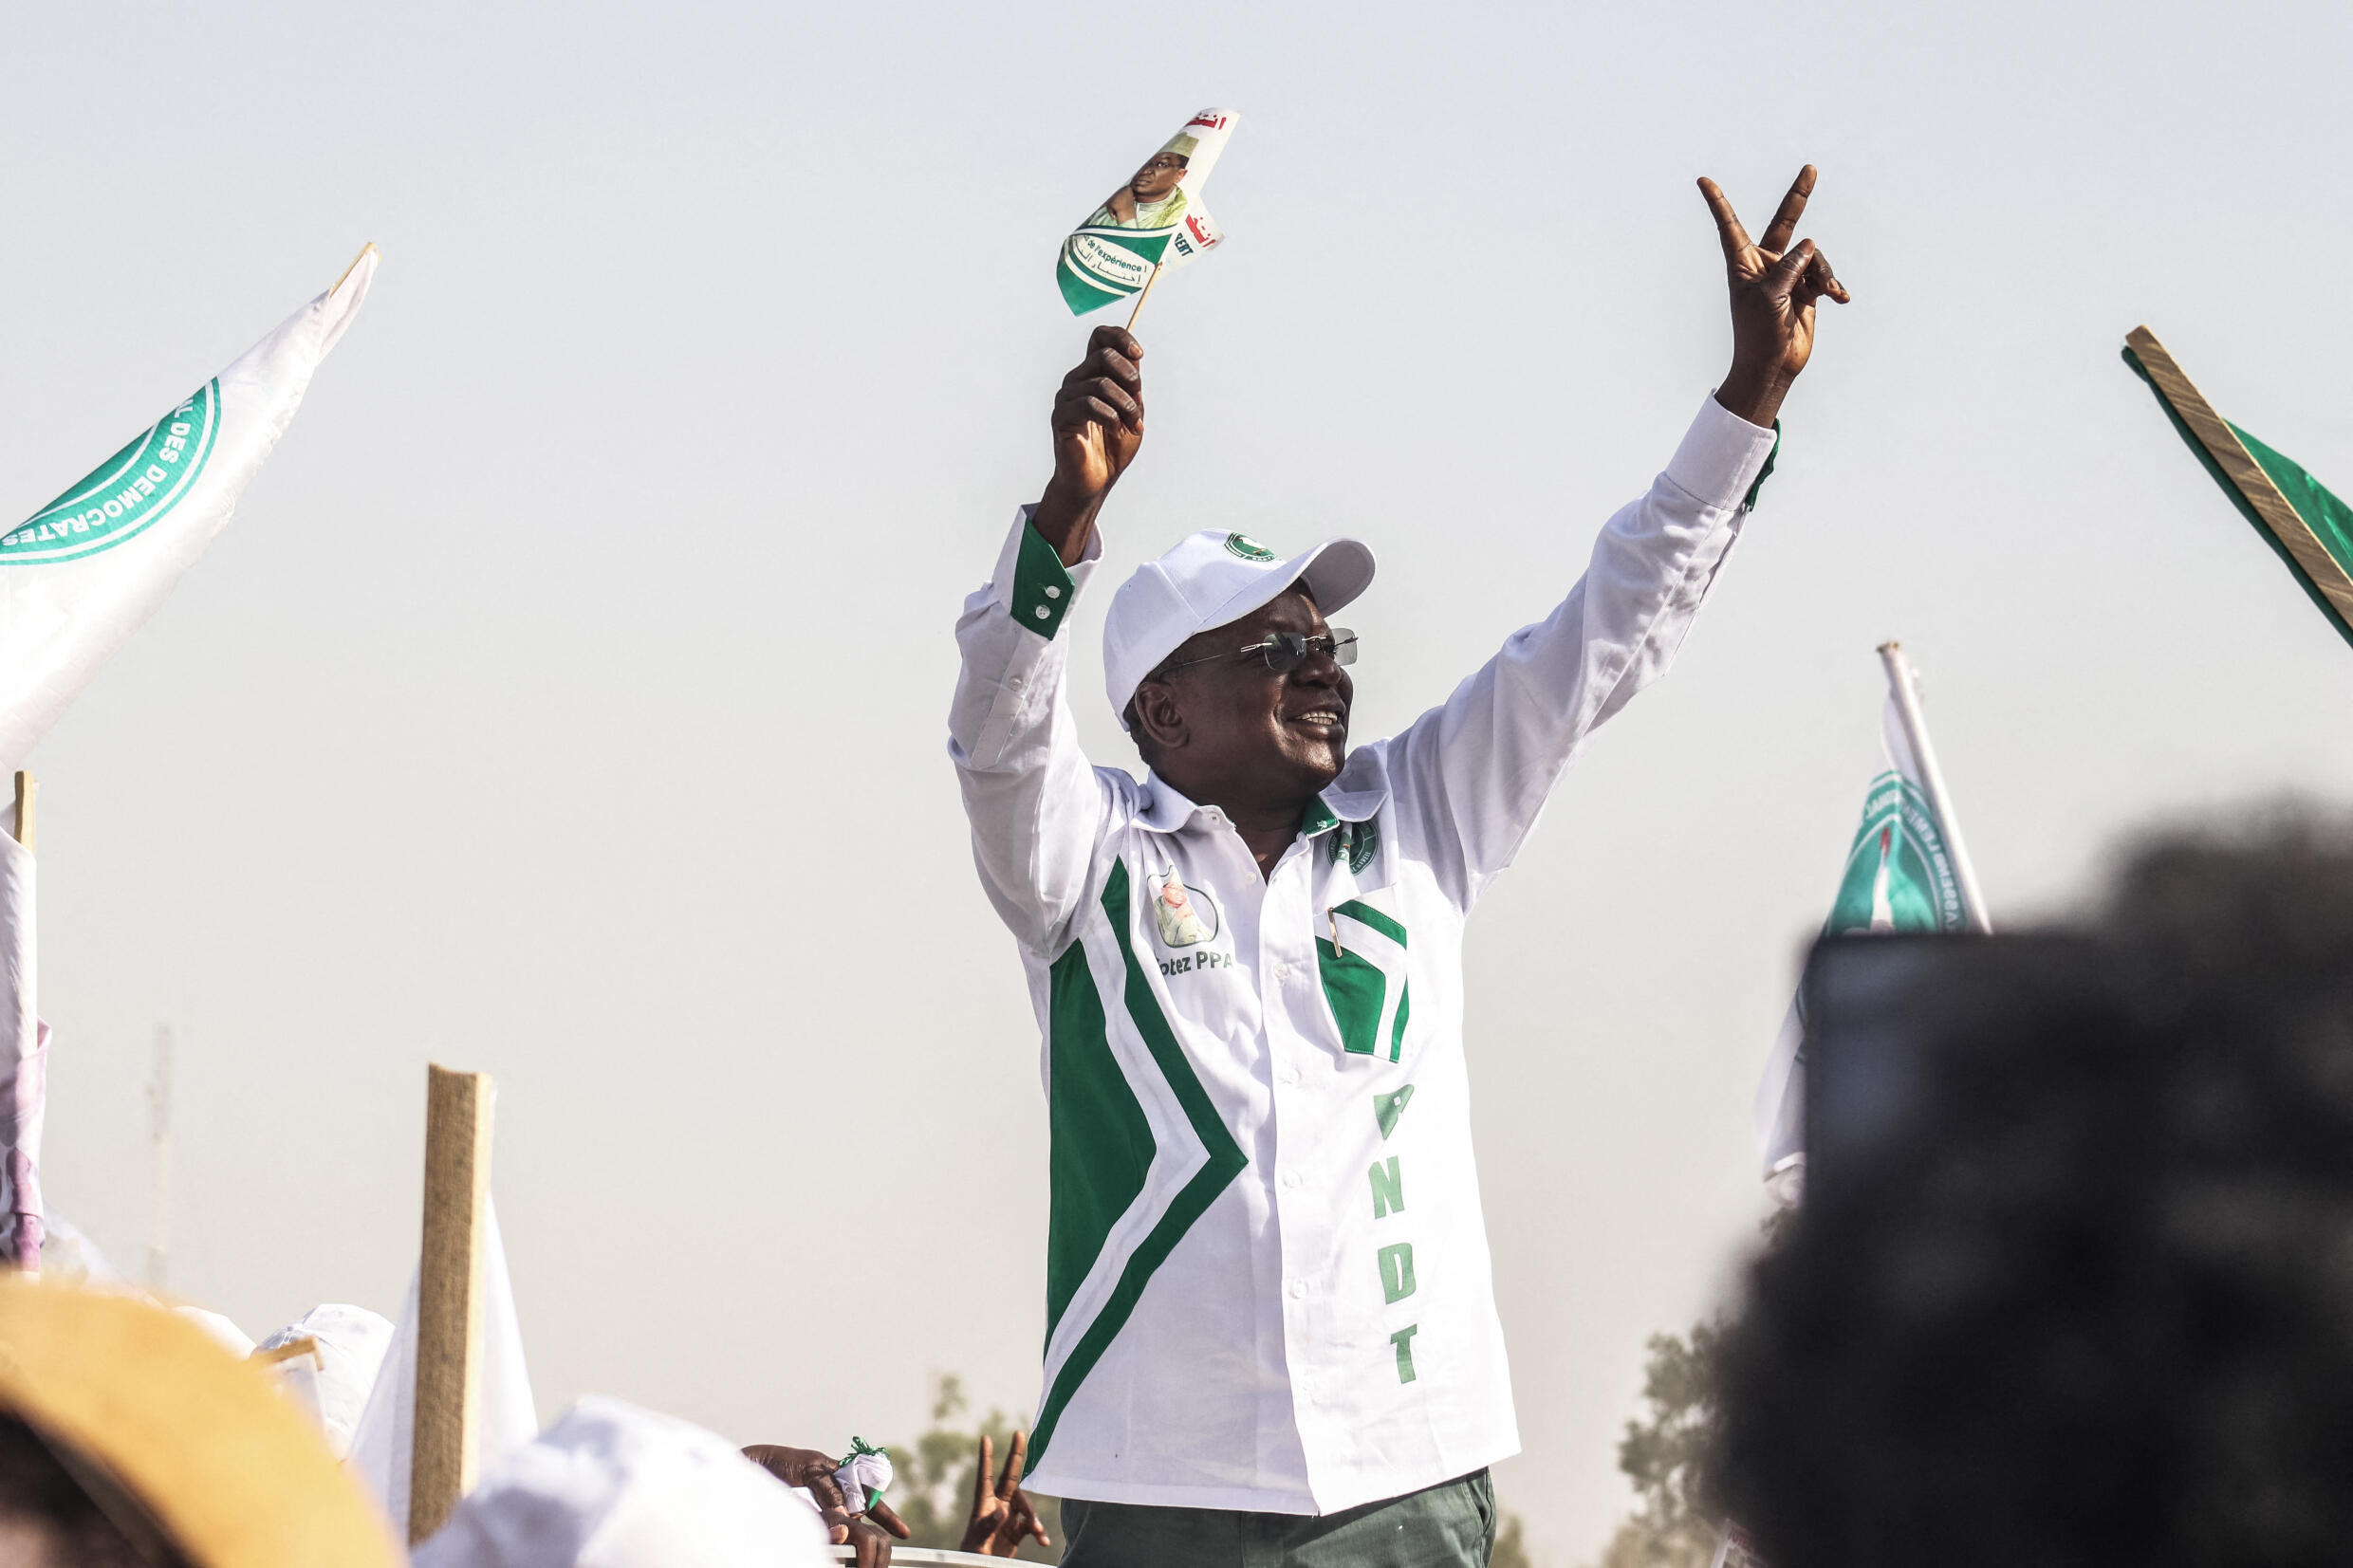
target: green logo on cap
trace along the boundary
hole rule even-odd
[[[219,417],[218,382],[213,380],[74,488],[23,524],[0,535],[0,565],[65,561],[94,553],[124,542],[163,517],[188,493],[211,456]]]
[[[1277,559],[1274,553],[1246,535],[1236,532],[1228,534],[1224,546],[1232,553],[1244,560],[1260,563],[1273,562]]]

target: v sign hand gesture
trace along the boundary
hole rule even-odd
[[[1042,1546],[1051,1546],[1051,1540],[1028,1494],[1019,1486],[1026,1461],[1027,1433],[1017,1430],[1012,1435],[1007,1462],[992,1488],[990,1472],[992,1460],[992,1440],[985,1432],[980,1436],[973,1507],[960,1550],[981,1556],[1012,1558],[1028,1539],[1033,1539]]]
[[[1734,339],[1733,365],[1715,395],[1721,406],[1760,427],[1772,425],[1786,393],[1809,360],[1814,339],[1816,300],[1825,295],[1842,304],[1851,298],[1811,239],[1789,244],[1816,182],[1816,169],[1808,163],[1800,172],[1761,238],[1752,242],[1718,185],[1703,176],[1697,185],[1715,220],[1727,265]]]

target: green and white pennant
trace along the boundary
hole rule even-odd
[[[1872,780],[1823,935],[1861,932],[1958,932],[1970,928],[1971,916],[1954,846],[1926,788],[1925,772],[1909,743],[1894,697],[1889,697],[1883,717],[1882,741],[1887,767]],[[1753,1114],[1767,1179],[1802,1163],[1804,1154],[1804,1021],[1800,998],[1793,997],[1760,1084]]]
[[[2148,384],[2178,434],[2238,510],[2279,557],[2309,599],[2348,643],[2353,643],[2353,506],[2337,497],[2299,464],[2222,418],[2145,325],[2128,335],[2122,360]]]

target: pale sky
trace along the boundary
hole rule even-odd
[[[1761,1212],[1748,1108],[1804,943],[1824,913],[1877,756],[1880,640],[1899,636],[1922,668],[1936,735],[1996,921],[2064,905],[2132,827],[2296,791],[2353,801],[2353,656],[2206,479],[2116,353],[2146,321],[2226,415],[2353,494],[2346,178],[2353,14],[2341,5],[1040,6],[324,5],[14,8],[0,58],[1,521],[27,516],[338,275],[364,240],[384,251],[373,295],[226,534],[41,748],[43,1010],[57,1027],[46,1164],[50,1200],[133,1269],[147,1245],[147,1061],[158,1022],[180,1031],[172,1284],[260,1335],[322,1300],[396,1309],[416,1251],[426,1061],[497,1077],[496,1189],[542,1414],[604,1391],[754,1439],[832,1448],[917,1431],[935,1374],[960,1373],[982,1405],[1032,1406],[1042,1330],[1047,1127],[1019,965],[975,883],[944,743],[955,610],[1049,469],[1046,408],[1085,339],[1051,282],[1056,242],[1196,107],[1243,115],[1208,192],[1230,245],[1158,288],[1145,316],[1150,434],[1106,517],[1110,581],[1196,526],[1242,528],[1286,552],[1346,530],[1383,563],[1360,607],[1359,738],[1400,727],[1570,586],[1605,516],[1649,483],[1730,357],[1719,252],[1693,179],[1713,174],[1756,228],[1804,160],[1823,171],[1806,225],[1853,290],[1787,408],[1780,469],[1670,677],[1601,734],[1472,927],[1469,1032],[1482,1176],[1526,1451],[1497,1480],[1551,1563],[1586,1559],[1626,1507],[1613,1446],[1637,1404],[1643,1341],[1724,1300]],[[1101,591],[1074,614],[1078,705],[1098,762],[1133,762],[1100,698]]]

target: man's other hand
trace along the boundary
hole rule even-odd
[[[992,1487],[990,1474],[993,1458],[992,1440],[985,1433],[980,1437],[973,1507],[959,1550],[988,1557],[1013,1557],[1026,1538],[1034,1538],[1042,1547],[1052,1544],[1029,1497],[1019,1487],[1026,1462],[1026,1432],[1017,1430],[1012,1435],[1005,1467]]]
[[[1075,564],[1084,553],[1104,498],[1136,455],[1144,431],[1139,343],[1122,328],[1103,324],[1091,333],[1087,357],[1064,378],[1050,416],[1055,472],[1032,516],[1032,525],[1066,565]]]
[[[821,1451],[772,1445],[752,1445],[742,1449],[743,1454],[788,1485],[806,1488],[816,1503],[830,1541],[836,1545],[855,1543],[857,1568],[886,1568],[891,1559],[891,1540],[908,1539],[910,1531],[887,1504],[879,1503],[862,1513],[853,1513],[834,1476],[840,1461]]]
[[[1810,163],[1802,169],[1760,240],[1751,242],[1723,192],[1713,180],[1702,176],[1697,184],[1715,220],[1727,266],[1734,338],[1733,365],[1717,391],[1717,401],[1729,411],[1761,427],[1773,424],[1785,394],[1807,362],[1813,346],[1816,301],[1825,295],[1843,304],[1851,297],[1811,239],[1789,244],[1816,182],[1816,170]]]

